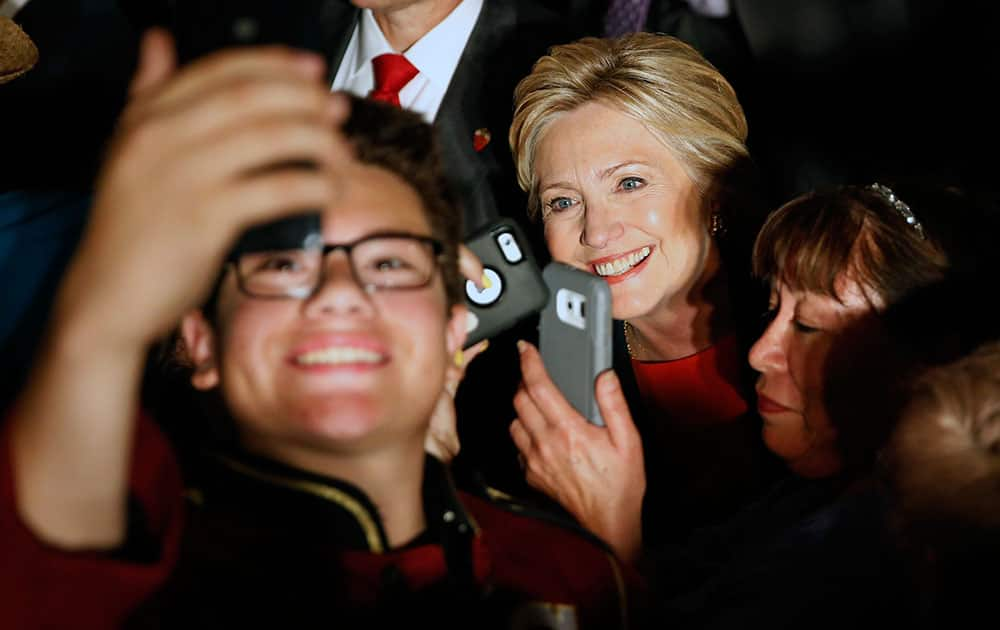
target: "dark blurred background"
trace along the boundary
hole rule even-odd
[[[771,186],[775,203],[804,189],[832,182],[865,181],[882,173],[939,176],[994,190],[993,155],[998,135],[992,85],[997,74],[997,3],[958,3],[941,0],[723,0],[729,15],[714,17],[699,13],[697,0],[652,0],[645,29],[676,35],[696,46],[733,81],[749,113],[752,150]],[[0,144],[0,191],[30,188],[88,190],[115,116],[119,113],[134,64],[140,24],[150,21],[168,0],[31,0],[14,18],[36,43],[41,53],[39,64],[20,79],[0,86]],[[600,35],[608,0],[537,0],[566,15],[567,27]]]

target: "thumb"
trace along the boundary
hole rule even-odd
[[[459,267],[462,274],[465,278],[471,281],[481,290],[485,288],[483,280],[485,276],[483,265],[479,258],[469,247],[464,244],[459,244]]]
[[[138,65],[130,87],[130,94],[133,98],[161,84],[173,74],[176,66],[176,54],[172,37],[166,30],[159,28],[154,28],[147,30],[141,41]]]
[[[618,449],[638,440],[637,431],[618,379],[613,370],[609,369],[599,375],[595,387],[596,399],[612,442]]]

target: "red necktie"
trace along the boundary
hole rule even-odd
[[[370,99],[400,106],[399,91],[412,79],[417,75],[418,71],[402,54],[381,54],[372,60],[375,82],[375,86],[369,95]]]

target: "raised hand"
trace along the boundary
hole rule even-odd
[[[345,98],[330,94],[323,80],[323,61],[314,55],[274,47],[220,52],[177,70],[172,41],[166,32],[155,30],[146,35],[129,105],[123,114],[99,178],[89,224],[57,296],[48,335],[11,422],[17,505],[21,518],[36,535],[54,545],[71,548],[109,548],[121,543],[126,527],[125,511],[133,428],[145,355],[149,343],[178,323],[184,313],[201,304],[237,235],[250,225],[307,208],[323,208],[336,198],[338,168],[352,157],[337,128],[348,112]],[[290,161],[315,163],[316,170],[273,167]]]
[[[551,380],[535,347],[523,340],[519,345],[523,381],[513,401],[518,417],[511,424],[510,433],[524,460],[526,479],[530,485],[546,493],[577,518],[579,522],[610,544],[624,561],[634,561],[641,545],[641,507],[646,485],[642,445],[616,375],[611,371],[601,374],[596,381],[596,396],[606,427],[593,426],[573,408]]]
[[[488,340],[482,340],[471,347],[457,354],[453,365],[449,366],[445,381],[445,386],[436,404],[425,441],[425,450],[443,462],[449,462],[457,456],[461,448],[457,431],[457,421],[454,403],[455,395],[470,362],[488,348]]]
[[[330,94],[323,82],[323,61],[314,55],[276,47],[220,52],[177,70],[170,35],[154,29],[145,37],[130,103],[124,111],[100,176],[88,228],[61,292],[60,307],[70,304],[77,315],[87,317],[91,328],[125,341],[149,341],[173,326],[184,312],[198,305],[208,291],[229,246],[245,227],[285,214],[328,205],[337,192],[337,167],[351,154],[336,128],[348,113],[344,98]],[[269,168],[289,161],[312,161],[317,169]]]

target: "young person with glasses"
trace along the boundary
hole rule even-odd
[[[621,627],[636,621],[632,576],[594,539],[455,490],[445,467],[424,452],[425,437],[454,355],[465,339],[465,317],[458,266],[459,210],[447,191],[430,127],[410,113],[363,101],[330,96],[321,83],[322,62],[278,48],[221,53],[175,73],[169,38],[155,31],[145,41],[132,99],[104,168],[89,229],[61,287],[48,341],[0,441],[0,529],[3,541],[0,620],[5,627],[300,626],[319,623],[351,627],[434,621],[437,626],[592,628]],[[209,457],[196,487],[185,488],[166,441],[151,421],[136,410],[146,349],[179,321],[194,388],[216,397],[237,434],[236,444]],[[322,242],[278,252],[227,253],[241,231],[304,208],[322,208]],[[274,168],[273,164],[315,162],[316,169]]]

